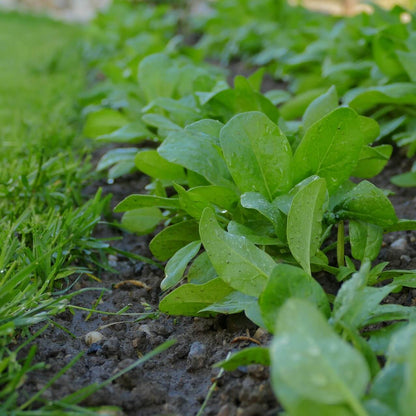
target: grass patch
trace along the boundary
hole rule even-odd
[[[0,13],[0,268],[0,414],[11,414],[16,410],[17,390],[23,383],[27,372],[38,366],[32,366],[35,351],[33,347],[23,360],[18,360],[13,343],[22,345],[27,334],[29,325],[42,321],[64,309],[69,299],[65,295],[66,279],[75,273],[84,273],[81,258],[94,261],[94,252],[107,245],[92,238],[91,233],[107,203],[99,193],[91,201],[84,203],[81,196],[81,188],[90,174],[90,168],[86,160],[86,150],[79,134],[79,109],[76,105],[78,95],[84,87],[86,77],[79,43],[83,28],[55,22],[45,18],[9,13]],[[57,288],[61,291],[61,296],[53,296]]]

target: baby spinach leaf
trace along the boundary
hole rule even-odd
[[[226,359],[215,364],[214,367],[220,367],[228,371],[232,371],[236,369],[241,366],[246,366],[252,364],[261,364],[265,366],[270,366],[270,357],[269,348],[263,347],[249,347],[235,353],[230,357]]]
[[[159,209],[155,207],[143,207],[127,211],[123,216],[121,222],[122,227],[130,232],[135,233],[141,235],[147,234],[153,231],[160,222],[165,218]]]
[[[165,277],[161,283],[161,289],[166,290],[177,284],[182,278],[185,270],[189,262],[196,256],[199,251],[201,245],[200,241],[194,241],[185,246],[180,249],[170,258],[165,267]]]
[[[233,314],[238,313],[243,311],[252,304],[257,304],[257,298],[237,291],[233,291],[222,299],[204,308],[201,312],[214,312],[224,314]]]
[[[208,256],[207,252],[203,251],[199,256],[197,256],[189,268],[187,276],[188,283],[201,284],[206,283],[211,280],[217,277],[217,273],[214,268]]]
[[[311,274],[310,261],[311,257],[314,256],[320,245],[320,239],[322,232],[322,221],[327,195],[325,179],[321,178],[316,178],[300,189],[293,198],[287,221],[287,239],[289,247],[293,256],[307,273]]]
[[[197,316],[199,315],[206,316],[210,313],[199,313],[202,309],[221,299],[234,290],[221,279],[217,278],[203,284],[184,284],[163,298],[159,304],[159,311],[173,315]]]
[[[146,127],[143,122],[139,121],[135,121],[127,124],[116,130],[109,133],[100,135],[95,140],[105,142],[128,143],[138,143],[142,141],[147,138],[151,138],[153,135]]]
[[[111,133],[127,124],[128,120],[123,114],[118,111],[112,109],[104,108],[94,112],[89,113],[85,122],[83,133],[84,136],[92,138],[103,135]]]
[[[158,97],[172,97],[179,78],[179,72],[170,58],[166,55],[162,53],[157,53],[145,57],[139,64],[138,73],[138,81],[148,103]]]
[[[327,114],[334,110],[338,107],[338,95],[335,86],[331,86],[329,90],[314,100],[308,107],[303,115],[302,120],[303,126],[306,131],[314,123],[319,120]]]
[[[362,148],[365,143],[365,138],[360,128],[361,121],[358,115],[353,110],[346,108],[340,108],[325,116],[315,123],[307,130],[294,155],[294,164],[297,168],[295,177],[296,183],[312,175],[317,175],[326,179],[329,193],[331,193],[342,183],[348,179],[356,165]],[[348,152],[344,151],[348,147]]]
[[[232,211],[237,204],[238,196],[236,192],[228,188],[213,185],[207,186],[201,186],[192,188],[187,191],[182,187],[178,185],[174,185],[179,197],[179,201],[182,208],[192,216],[198,220],[201,216],[203,211],[207,206],[212,208],[217,207],[223,210],[227,210]]]
[[[389,200],[379,188],[367,181],[362,181],[355,187],[345,195],[343,200],[334,209],[339,218],[344,219],[352,219],[359,220],[381,226],[382,227],[388,227],[396,224],[398,220],[393,207]]]
[[[281,241],[286,241],[286,217],[283,213],[278,207],[278,203],[274,201],[273,202],[269,202],[266,197],[259,193],[255,192],[247,192],[242,195],[240,199],[241,205],[245,208],[249,209],[253,209],[261,213],[265,217],[272,223],[275,230],[276,234]]]
[[[164,229],[153,238],[149,245],[150,250],[156,258],[162,261],[168,260],[171,257],[181,248],[194,241],[199,240],[198,225],[196,221],[191,220],[187,221],[184,221],[170,226]]]
[[[217,120],[209,119],[204,119],[195,122],[186,126],[186,130],[196,133],[202,133],[207,135],[213,138],[217,138],[216,142],[219,146],[219,140],[220,132],[224,124]]]
[[[267,116],[259,112],[249,112],[236,115],[221,129],[220,140],[228,168],[234,180],[241,192],[259,192],[271,201],[278,194],[290,189],[292,182],[292,152],[288,141],[277,125],[272,122]]]
[[[170,198],[160,197],[153,195],[132,194],[127,197],[123,200],[114,208],[114,212],[123,212],[138,208],[145,207],[155,206],[160,208],[173,209],[179,209],[180,207],[178,198]]]
[[[285,264],[278,264],[274,269],[264,290],[260,296],[259,303],[263,319],[267,329],[272,333],[274,332],[276,320],[279,310],[288,298],[294,297],[308,300],[315,304],[327,316],[329,316],[330,310],[328,299],[323,289],[311,276],[301,269],[297,267]]]
[[[135,165],[140,171],[153,178],[177,182],[181,183],[186,181],[186,176],[182,166],[172,163],[160,156],[156,150],[145,150],[138,152],[135,158]]]
[[[225,122],[229,120],[236,114],[253,111],[258,111],[263,113],[272,121],[277,122],[279,116],[279,112],[269,99],[252,88],[248,80],[241,76],[236,76],[234,81],[235,85],[234,89],[229,88],[223,89],[217,93],[212,95],[208,100],[204,99],[203,111],[208,114],[213,118],[217,118]]]
[[[367,146],[362,147],[361,151],[359,155],[359,160],[357,165],[352,172],[351,175],[361,178],[370,178],[380,173],[387,163],[392,153],[393,149],[392,145],[382,145],[373,147]]]
[[[283,305],[279,313],[276,324],[275,337],[272,343],[270,352],[271,358],[272,385],[278,397],[281,389],[280,381],[303,398],[326,404],[348,404],[358,415],[367,415],[359,401],[364,394],[370,377],[366,362],[359,352],[353,348],[335,333],[324,317],[315,306],[305,300],[292,298]]]
[[[397,56],[399,61],[407,73],[409,77],[412,82],[416,82],[416,53],[415,51],[411,52],[406,52],[401,50],[397,50],[396,53]]]
[[[349,231],[351,248],[353,257],[361,261],[369,260],[372,261],[378,256],[381,246],[383,238],[383,228],[379,226],[361,221],[350,220],[349,225]]]
[[[215,269],[220,277],[232,287],[237,290],[248,295],[257,296],[261,293],[276,263],[271,257],[244,237],[226,233],[218,224],[214,212],[207,207],[204,211],[200,221],[200,234],[202,242]]]
[[[393,104],[416,105],[416,85],[413,83],[393,83],[387,85],[364,88],[359,88],[351,90],[344,96],[344,102],[359,113],[363,113],[380,104]]]
[[[158,149],[160,155],[167,160],[173,163],[178,164],[201,175],[214,185],[223,186],[233,188],[230,174],[220,150],[216,144],[217,139],[211,137],[205,134],[197,133],[189,129],[183,131],[170,133]]]
[[[229,233],[245,237],[253,243],[257,245],[262,245],[266,246],[269,245],[273,245],[281,247],[286,247],[287,245],[278,239],[269,235],[261,234],[261,230],[254,229],[244,225],[238,223],[234,221],[230,221],[228,225],[227,230]]]
[[[151,126],[155,127],[159,129],[159,134],[160,136],[162,130],[168,133],[171,131],[181,131],[182,127],[177,124],[173,122],[168,118],[159,114],[145,114],[142,118],[143,121],[150,126]],[[165,134],[162,135],[165,136]]]
[[[287,100],[279,109],[282,117],[286,120],[293,120],[302,117],[307,108],[313,101],[326,92],[326,88],[316,88],[301,93]]]

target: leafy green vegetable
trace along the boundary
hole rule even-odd
[[[274,260],[263,251],[258,248],[245,237],[230,234],[224,231],[218,224],[214,212],[208,208],[204,210],[200,223],[200,234],[202,242],[214,267],[220,278],[235,289],[251,296],[258,296],[263,289],[275,265]]]
[[[314,256],[319,247],[322,230],[322,220],[327,196],[326,193],[326,181],[322,178],[313,178],[312,181],[300,189],[296,194],[293,199],[288,216],[287,225],[287,234],[288,244],[292,254],[306,272],[311,274],[310,263],[311,257]]]

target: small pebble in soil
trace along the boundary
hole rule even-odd
[[[237,410],[235,406],[231,404],[224,404],[220,409],[217,415],[218,416],[235,416]]]
[[[87,351],[87,354],[90,355],[95,354],[101,352],[103,348],[100,344],[96,343],[92,343]]]
[[[116,355],[118,352],[120,347],[120,343],[118,339],[115,337],[111,337],[103,343],[103,348],[104,352],[107,356]]]
[[[402,237],[398,239],[391,244],[391,248],[397,250],[405,251],[408,248],[406,239]]]
[[[97,331],[92,331],[86,334],[84,339],[86,344],[89,346],[94,343],[98,343],[102,341],[104,338],[103,334]]]
[[[207,351],[206,346],[202,343],[197,341],[192,343],[187,359],[187,371],[191,371],[203,368],[204,367],[207,355]]]
[[[400,256],[400,260],[401,260],[405,263],[407,264],[411,262],[411,257],[407,255],[402,255]]]

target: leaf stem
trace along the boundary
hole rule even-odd
[[[345,246],[344,224],[344,223],[343,219],[338,223],[337,242],[337,259],[338,267],[340,267],[344,266]]]

